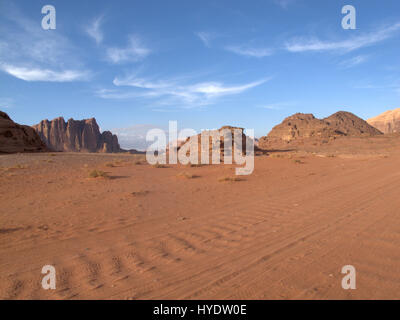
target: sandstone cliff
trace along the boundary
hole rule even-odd
[[[34,126],[33,127],[38,133],[41,138],[49,148],[55,151],[78,152],[92,152],[115,153],[122,151],[119,145],[117,136],[108,131],[100,133],[99,127],[95,119],[77,120],[69,119],[66,123],[62,116],[51,121],[45,120]]]
[[[42,141],[36,131],[29,126],[21,125],[14,123],[6,113],[0,111],[0,153],[6,153],[29,152],[36,152],[47,151],[46,145]]]
[[[368,123],[381,131],[386,134],[391,133],[396,133],[400,132],[400,108],[396,109],[387,111],[379,115],[378,116],[367,120]]]

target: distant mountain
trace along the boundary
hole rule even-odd
[[[400,108],[396,109],[387,111],[377,116],[367,120],[368,123],[381,131],[386,134],[389,133],[393,133],[400,132]]]
[[[39,124],[32,126],[49,148],[55,151],[80,152],[91,152],[114,153],[123,152],[119,145],[117,136],[108,131],[100,133],[99,126],[94,118],[82,120],[77,120],[69,119],[66,123],[62,116],[51,121],[45,120],[41,121]]]
[[[0,110],[0,153],[7,153],[30,152],[36,152],[47,151],[47,147],[42,141],[36,131],[30,127],[25,125],[20,125],[12,121],[10,117],[5,113]]]
[[[323,119],[317,119],[311,114],[306,114],[298,113],[284,119],[282,123],[274,127],[267,136],[260,138],[259,143],[260,148],[264,148],[271,144],[287,143],[303,141],[309,139],[315,139],[319,140],[334,139],[341,136],[370,136],[383,134],[379,130],[371,126],[367,122],[351,113],[343,111],[341,111]]]

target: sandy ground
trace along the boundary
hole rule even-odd
[[[0,163],[0,298],[5,299],[400,299],[400,169],[400,137],[350,140],[324,149],[322,153],[302,152],[285,152],[256,157],[255,172],[239,181],[219,181],[225,177],[234,177],[234,165],[191,167],[181,165],[159,168],[137,163],[138,157],[130,155],[44,154],[1,155]],[[342,266],[351,264],[357,271],[357,290],[345,290],[341,288]],[[57,289],[47,291],[41,288],[43,265],[53,265],[57,272]],[[108,172],[109,178],[89,178],[88,174],[93,168]]]

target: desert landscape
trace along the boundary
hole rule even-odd
[[[91,300],[87,308],[105,315],[101,306],[108,305],[111,317],[122,304],[134,318],[143,310],[148,318],[225,318],[228,314],[239,320],[271,315],[273,304],[281,316],[288,310],[298,313],[305,300],[400,300],[400,80],[399,76],[400,4],[399,0],[372,1],[269,0],[139,1],[115,0],[48,1],[0,0],[0,300],[15,310],[25,309],[32,316],[32,308],[15,308],[15,300]],[[276,300],[303,300],[291,308]],[[322,308],[348,314],[342,309],[324,304]],[[314,301],[306,316],[316,313]],[[359,304],[351,311],[368,310]],[[41,317],[47,306],[39,305]],[[114,300],[134,300],[121,304]]]
[[[0,156],[0,192],[2,201],[0,219],[0,299],[398,299],[400,254],[399,199],[400,176],[397,169],[400,158],[400,133],[383,134],[352,114],[340,112],[332,117],[342,121],[328,124],[309,115],[298,114],[286,119],[259,142],[259,147],[270,141],[276,146],[278,133],[285,140],[280,148],[265,149],[255,157],[255,172],[248,176],[234,176],[234,165],[148,165],[144,155],[124,153],[47,152],[4,154]],[[52,264],[57,270],[57,290],[41,289],[41,267]],[[349,264],[357,268],[357,290],[343,290],[341,268]],[[295,127],[297,134],[288,135]],[[342,133],[336,130],[342,124]]]

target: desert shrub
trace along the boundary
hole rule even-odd
[[[156,164],[152,166],[155,168],[169,168],[167,165],[163,164]]]
[[[199,176],[186,172],[182,172],[177,175],[179,177],[188,178],[186,179],[191,179],[198,178]]]
[[[284,157],[280,154],[270,154],[270,157],[273,158],[282,158]]]
[[[107,178],[108,176],[106,172],[99,170],[93,170],[89,172],[89,177],[92,178],[96,178],[100,177]]]
[[[143,191],[137,191],[130,193],[134,196],[143,196],[148,194],[150,192],[146,190]]]
[[[13,169],[25,169],[28,167],[25,165],[18,164],[12,167],[10,168]]]
[[[222,177],[217,180],[220,182],[236,182],[244,180],[239,177],[235,177],[227,176],[226,177]]]

